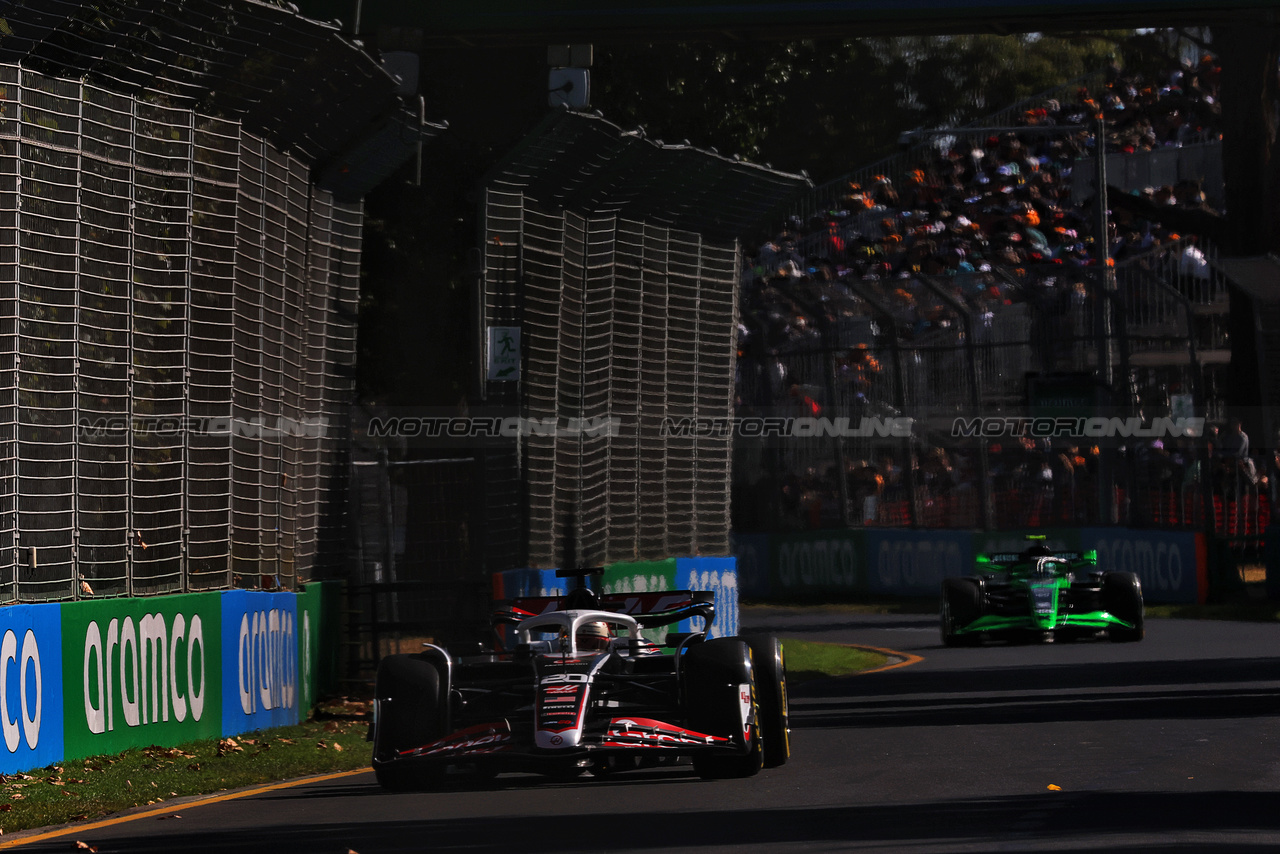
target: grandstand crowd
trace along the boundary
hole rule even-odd
[[[872,329],[903,342],[958,340],[961,310],[978,321],[973,338],[991,335],[1003,317],[1040,318],[1032,332],[1038,363],[1020,370],[1056,370],[1065,330],[1055,319],[1089,316],[1090,282],[1100,268],[1161,250],[1174,251],[1183,275],[1207,277],[1209,265],[1195,235],[1178,234],[1159,222],[1116,214],[1100,236],[1091,200],[1075,197],[1072,172],[1091,163],[1096,151],[1131,154],[1217,138],[1219,61],[1207,54],[1152,80],[1112,67],[1098,86],[1076,86],[1031,103],[1007,130],[935,134],[913,149],[914,156],[897,180],[887,174],[842,183],[831,210],[789,220],[787,227],[758,247],[740,293],[738,413],[811,415],[881,412],[896,399]],[[736,527],[820,527],[856,523],[964,526],[979,524],[979,454],[984,455],[997,520],[1008,525],[1077,524],[1122,521],[1138,524],[1197,524],[1207,513],[1242,518],[1241,531],[1267,517],[1277,462],[1257,459],[1237,421],[1201,436],[1127,442],[1112,473],[1100,448],[1074,440],[1021,438],[988,442],[983,448],[917,444],[908,454],[881,444],[863,458],[840,460],[778,452],[750,493]],[[1197,180],[1139,190],[1153,204],[1209,210],[1205,189]],[[1100,476],[1108,485],[1108,500],[1099,500]],[[1205,502],[1205,486],[1218,502]],[[1024,303],[1035,312],[1015,312]]]

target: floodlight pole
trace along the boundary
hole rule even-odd
[[[1110,389],[1114,379],[1111,336],[1112,324],[1109,295],[1115,288],[1115,278],[1110,269],[1108,205],[1105,145],[1105,120],[1099,113],[1095,128],[1095,177],[1096,187],[1094,228],[1095,232],[1095,256],[1100,299],[1099,306],[1100,337],[1099,344],[1099,374],[1105,386]]]
[[[1097,354],[1099,379],[1107,394],[1108,408],[1114,410],[1114,402],[1118,397],[1115,386],[1112,302],[1116,294],[1116,282],[1109,250],[1108,200],[1104,117],[1100,112],[1096,118],[1094,130],[1094,161],[1096,186],[1094,228],[1095,234],[1094,249],[1097,283],[1097,327],[1098,331]],[[1099,517],[1104,524],[1113,524],[1118,521],[1114,498],[1114,449],[1100,448],[1098,458],[1097,496]]]

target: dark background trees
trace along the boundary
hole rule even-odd
[[[1150,62],[1155,40],[1126,33],[1105,33],[1069,39],[1033,35],[876,38],[853,40],[752,43],[625,45],[599,52],[592,102],[610,119],[626,126],[641,123],[651,135],[670,141],[684,139],[791,171],[805,170],[819,183],[893,152],[900,133],[913,128],[959,125],[1132,55]]]

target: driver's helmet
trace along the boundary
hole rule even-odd
[[[1031,559],[1039,557],[1048,557],[1053,556],[1053,551],[1043,545],[1037,544],[1026,549],[1021,556],[1024,559]]]
[[[578,627],[576,635],[577,648],[581,650],[603,650],[607,648],[612,635],[608,624],[602,621],[586,622]]]

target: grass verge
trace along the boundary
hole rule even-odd
[[[368,703],[344,701],[321,706],[315,718],[296,726],[284,727],[227,739],[193,742],[175,747],[151,747],[127,750],[117,755],[69,761],[25,774],[0,775],[0,829],[4,834],[101,818],[121,811],[169,800],[301,777],[369,767],[371,751],[366,740]],[[846,646],[784,639],[789,683],[797,684],[823,677],[846,675],[884,665],[886,656]],[[181,806],[175,804],[174,813],[181,814]]]
[[[224,739],[193,742],[175,747],[151,747],[131,749],[116,755],[68,761],[24,774],[0,775],[0,828],[6,833],[96,819],[119,811],[180,797],[198,795],[317,774],[368,767],[371,753],[365,739],[367,722],[358,718],[358,708],[345,703],[352,713],[339,716],[323,713],[302,724]]]
[[[889,662],[888,656],[878,652],[835,644],[812,642],[783,637],[783,644],[786,661],[788,685],[792,686],[816,679],[849,675],[883,666]]]

